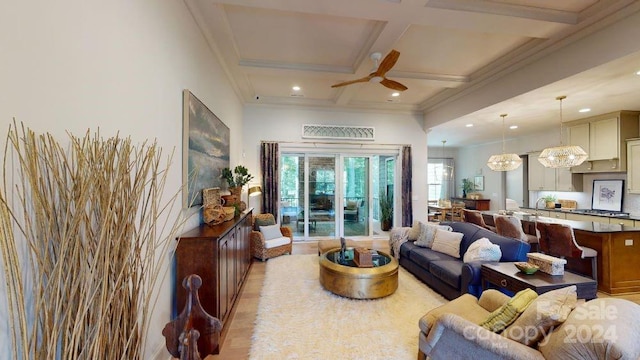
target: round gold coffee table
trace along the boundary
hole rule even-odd
[[[328,250],[320,256],[319,265],[320,272],[319,276],[321,285],[327,290],[341,296],[357,299],[373,299],[387,296],[395,292],[398,286],[398,261],[390,255],[377,250],[378,255],[374,255],[374,267],[358,267],[352,259],[348,260],[343,264],[339,264],[338,260],[340,248]]]

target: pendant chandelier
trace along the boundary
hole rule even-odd
[[[447,164],[446,165],[445,156],[445,152],[444,148],[445,146],[446,140],[442,140],[442,167],[441,180],[442,182],[447,181],[453,179],[453,167]]]
[[[494,171],[509,171],[517,169],[521,164],[522,160],[517,154],[513,153],[507,154],[505,151],[505,118],[508,114],[501,114],[502,120],[502,154],[496,155],[492,155],[488,160],[487,164],[490,169]]]
[[[567,96],[560,96],[555,99],[560,101],[560,146],[547,148],[542,151],[537,160],[544,166],[548,168],[565,168],[577,166],[583,163],[588,157],[587,153],[579,146],[575,145],[569,145],[563,146],[562,142],[563,140],[562,106],[562,102]]]

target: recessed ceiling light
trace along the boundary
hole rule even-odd
[[[294,91],[298,91],[302,89],[298,86],[293,86],[292,89]]]
[[[636,72],[636,75],[640,75],[640,70]]]
[[[394,92],[390,95],[393,97],[397,97],[400,96],[400,93],[398,92]]]
[[[584,109],[580,109],[579,112],[582,113],[590,112],[592,110],[589,108],[582,108]]]
[[[516,129],[519,127],[516,125],[512,125],[508,128],[510,129],[514,130],[512,129]]]
[[[465,126],[468,128],[475,126],[472,124],[466,124]]]

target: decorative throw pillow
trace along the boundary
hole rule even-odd
[[[419,221],[414,221],[412,226],[408,233],[408,239],[409,241],[413,241],[417,240],[420,234],[421,226]]]
[[[491,243],[487,238],[480,238],[471,244],[466,252],[463,257],[463,260],[465,263],[475,261],[499,261],[502,255],[499,245]]]
[[[440,229],[436,229],[434,239],[432,246],[432,250],[446,254],[456,258],[460,258],[460,244],[464,234],[456,232],[448,231]]]
[[[258,231],[260,230],[260,226],[265,226],[272,225],[276,224],[275,220],[273,216],[268,216],[256,215],[254,219],[254,228],[257,232]]]
[[[538,296],[536,292],[530,289],[525,289],[515,294],[508,302],[496,310],[489,314],[488,318],[479,324],[481,326],[493,332],[499,333],[516,320]]]
[[[568,317],[572,310],[576,307],[577,301],[577,287],[574,285],[547,292],[538,296],[516,320],[507,328],[503,331],[502,336],[521,343],[528,346],[532,346],[539,342],[543,337],[551,331],[552,327],[562,324]]]
[[[280,226],[276,224],[277,225],[261,226],[260,227],[260,231],[262,234],[265,240],[266,241],[282,237],[283,236],[280,229]]]
[[[452,231],[452,227],[444,225],[426,224],[420,221],[420,233],[415,243],[416,246],[431,248],[432,244],[434,240],[435,234],[436,229],[441,229],[445,231]]]

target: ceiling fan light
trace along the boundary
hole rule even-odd
[[[376,76],[372,77],[369,81],[369,82],[374,83],[380,83],[383,79],[383,77],[379,76]]]

